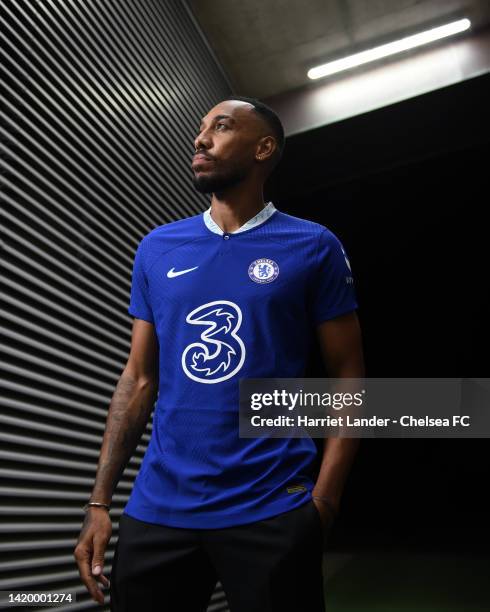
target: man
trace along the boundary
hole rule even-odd
[[[240,378],[302,377],[312,332],[317,332],[330,377],[360,377],[364,375],[360,332],[349,263],[339,240],[324,226],[282,213],[263,201],[263,183],[280,158],[284,143],[283,127],[273,111],[256,100],[234,96],[213,107],[203,119],[195,142],[194,185],[201,193],[212,193],[211,207],[205,213],[155,228],[141,240],[135,255],[129,312],[134,318],[130,354],[111,402],[91,502],[108,505],[116,485],[145,428],[157,396],[151,440],[121,519],[110,582],[111,609],[117,612],[152,611],[189,612],[205,610],[218,578],[222,583],[232,612],[323,612],[322,568],[323,534],[338,509],[344,483],[357,448],[357,440],[331,438],[326,441],[318,477],[314,478],[315,445],[311,438],[240,438],[238,434],[238,395]],[[111,522],[105,505],[89,506],[75,553],[81,577],[95,601],[104,602],[100,583],[107,588],[109,581],[103,574],[104,552],[111,533]]]

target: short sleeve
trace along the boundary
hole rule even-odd
[[[154,320],[150,302],[148,282],[145,271],[145,242],[144,237],[139,244],[135,254],[133,266],[130,300],[128,309],[128,313],[136,318],[143,319],[154,324]]]
[[[347,313],[354,310],[358,307],[350,263],[342,243],[330,230],[326,229],[320,234],[317,254],[311,281],[311,314],[314,325]]]

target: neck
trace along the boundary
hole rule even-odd
[[[244,190],[242,184],[233,189],[227,190],[226,193],[213,194],[211,202],[211,216],[214,222],[226,233],[234,232],[257,214],[265,207],[262,186],[257,186],[255,189],[251,188]]]

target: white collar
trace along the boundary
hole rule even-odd
[[[272,202],[268,202],[266,206],[258,213],[253,218],[249,219],[246,223],[236,230],[232,232],[226,232],[236,234],[257,226],[265,222],[277,210]],[[224,234],[223,230],[218,226],[212,218],[210,213],[211,207],[203,213],[204,222],[209,230],[217,234],[222,235]]]

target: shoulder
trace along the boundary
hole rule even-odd
[[[329,245],[333,246],[341,243],[334,232],[324,225],[317,222],[287,214],[279,210],[276,219],[277,226],[281,228],[284,233],[301,238],[312,240],[319,245]]]
[[[144,251],[155,251],[162,252],[174,248],[180,244],[199,237],[199,230],[202,223],[202,212],[196,215],[157,226],[143,236],[140,241],[138,248]]]
[[[281,211],[278,211],[276,215],[277,222],[283,226],[283,227],[302,232],[310,233],[316,235],[320,234],[323,229],[326,229],[320,224],[313,221],[288,214]]]

